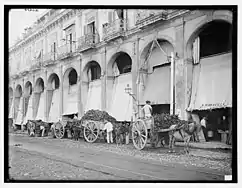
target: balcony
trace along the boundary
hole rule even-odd
[[[122,36],[124,35],[125,25],[125,20],[123,19],[118,19],[112,22],[113,23],[108,23],[103,25],[103,40],[108,41],[106,40],[111,40]]]
[[[55,63],[57,59],[57,53],[55,52],[48,52],[50,53],[46,53],[43,58],[43,66],[46,66],[55,64]]]
[[[165,20],[166,20],[168,12],[166,12],[168,11],[163,9],[161,10],[138,10],[136,14],[136,25],[140,28],[147,26],[154,23],[158,21]]]
[[[99,35],[97,34],[91,34],[93,33],[89,34],[83,36],[78,39],[78,51],[82,52],[83,51],[93,48],[95,48],[95,46],[99,41]]]
[[[66,44],[59,47],[58,50],[57,59],[60,60],[72,57],[75,53],[76,51],[76,43],[72,42],[74,43],[68,44]]]
[[[30,67],[30,71],[35,71],[41,69],[41,67],[43,63],[43,58],[42,57],[38,59],[34,59],[33,61],[33,65]]]

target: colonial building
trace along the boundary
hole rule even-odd
[[[48,122],[54,122],[69,115],[76,114],[80,117],[89,109],[98,109],[105,110],[118,120],[122,121],[137,117],[140,106],[144,104],[146,100],[150,100],[155,113],[168,112],[178,114],[183,119],[188,119],[191,113],[196,121],[203,116],[206,110],[219,109],[228,109],[232,107],[232,68],[232,52],[231,48],[232,28],[232,10],[164,10],[104,9],[52,9],[41,16],[31,28],[27,28],[21,40],[9,49],[9,65],[10,69],[9,92],[9,118],[13,118],[15,124],[19,125],[30,119],[41,119]]]

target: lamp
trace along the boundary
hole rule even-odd
[[[128,83],[125,89],[125,93],[130,94],[128,95],[132,96],[133,99],[136,100],[135,96],[136,95],[132,93],[132,89],[129,85]]]

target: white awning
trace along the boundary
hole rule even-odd
[[[155,104],[170,104],[170,65],[166,65],[161,67],[155,68],[153,73],[148,75],[147,78],[146,83],[144,83],[145,87],[145,88],[142,94],[141,92],[140,100],[140,104],[145,104],[145,101],[148,100]]]
[[[60,105],[59,107],[60,101],[60,97],[59,97],[60,95],[59,90],[54,90],[53,93],[51,102],[50,107],[48,122],[57,122],[59,119],[59,111]]]
[[[110,115],[111,115],[119,121],[131,121],[131,120],[133,109],[132,110],[133,104],[133,99],[129,94],[125,93],[125,88],[126,88],[128,84],[132,89],[132,74],[130,73],[126,74],[123,74],[115,78],[114,86],[113,87],[113,92],[112,96],[113,96],[109,111]]]
[[[87,100],[85,108],[85,112],[86,111],[93,109],[98,110],[96,109],[101,109],[101,80],[97,80],[93,81],[89,83],[89,87],[88,91]]]
[[[13,111],[14,103],[12,99],[11,102],[11,106],[10,106],[8,118],[14,118],[14,114]]]
[[[76,83],[75,85],[68,87],[65,88],[64,93],[64,111],[62,115],[69,115],[73,114],[78,113],[78,86]]]
[[[28,106],[27,109],[26,116],[24,118],[23,124],[26,124],[28,120],[33,120],[34,119],[33,116],[33,108],[32,104],[33,100],[33,96],[32,94],[29,98]]]
[[[44,98],[44,93],[41,93],[40,95],[38,109],[37,110],[37,114],[35,118],[35,120],[40,120],[45,121],[45,112],[44,108],[45,104],[44,106],[45,101]]]
[[[19,105],[17,111],[17,117],[15,121],[15,124],[21,125],[23,121],[23,97],[20,97],[20,100]]]
[[[214,109],[219,108],[232,107],[232,53],[229,53],[221,55],[200,59],[200,64],[194,66],[193,77],[192,90],[192,94],[190,104],[188,109],[189,111],[196,110],[201,110]]]

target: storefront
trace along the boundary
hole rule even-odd
[[[205,137],[207,141],[222,141],[229,144],[231,142],[224,138],[226,134],[226,137],[232,136],[229,133],[232,128],[232,123],[231,119],[232,113],[232,48],[231,41],[232,29],[230,24],[226,22],[220,22],[214,21],[205,26],[193,43],[193,57],[194,63],[193,67],[192,88],[190,103],[187,110],[192,113],[192,116],[199,121],[204,117],[207,117],[207,123]]]
[[[23,122],[24,126],[26,124],[28,120],[33,120],[33,99],[32,90],[32,86],[31,82],[28,81],[25,85],[24,98],[24,118]]]
[[[34,97],[35,102],[34,119],[37,120],[41,120],[45,121],[45,105],[44,88],[44,82],[42,78],[38,78],[36,82]]]
[[[153,108],[153,113],[170,113],[171,79],[171,55],[173,51],[172,45],[167,41],[158,39],[151,42],[143,51],[141,55],[141,62],[140,64],[141,68],[139,74],[139,79],[138,81],[139,85],[140,101],[140,105],[144,105],[146,100],[150,100]]]
[[[19,126],[17,127],[20,128],[21,123],[22,125],[23,117],[23,101],[22,88],[19,84],[16,88],[15,97],[15,114],[14,112],[15,125]]]

